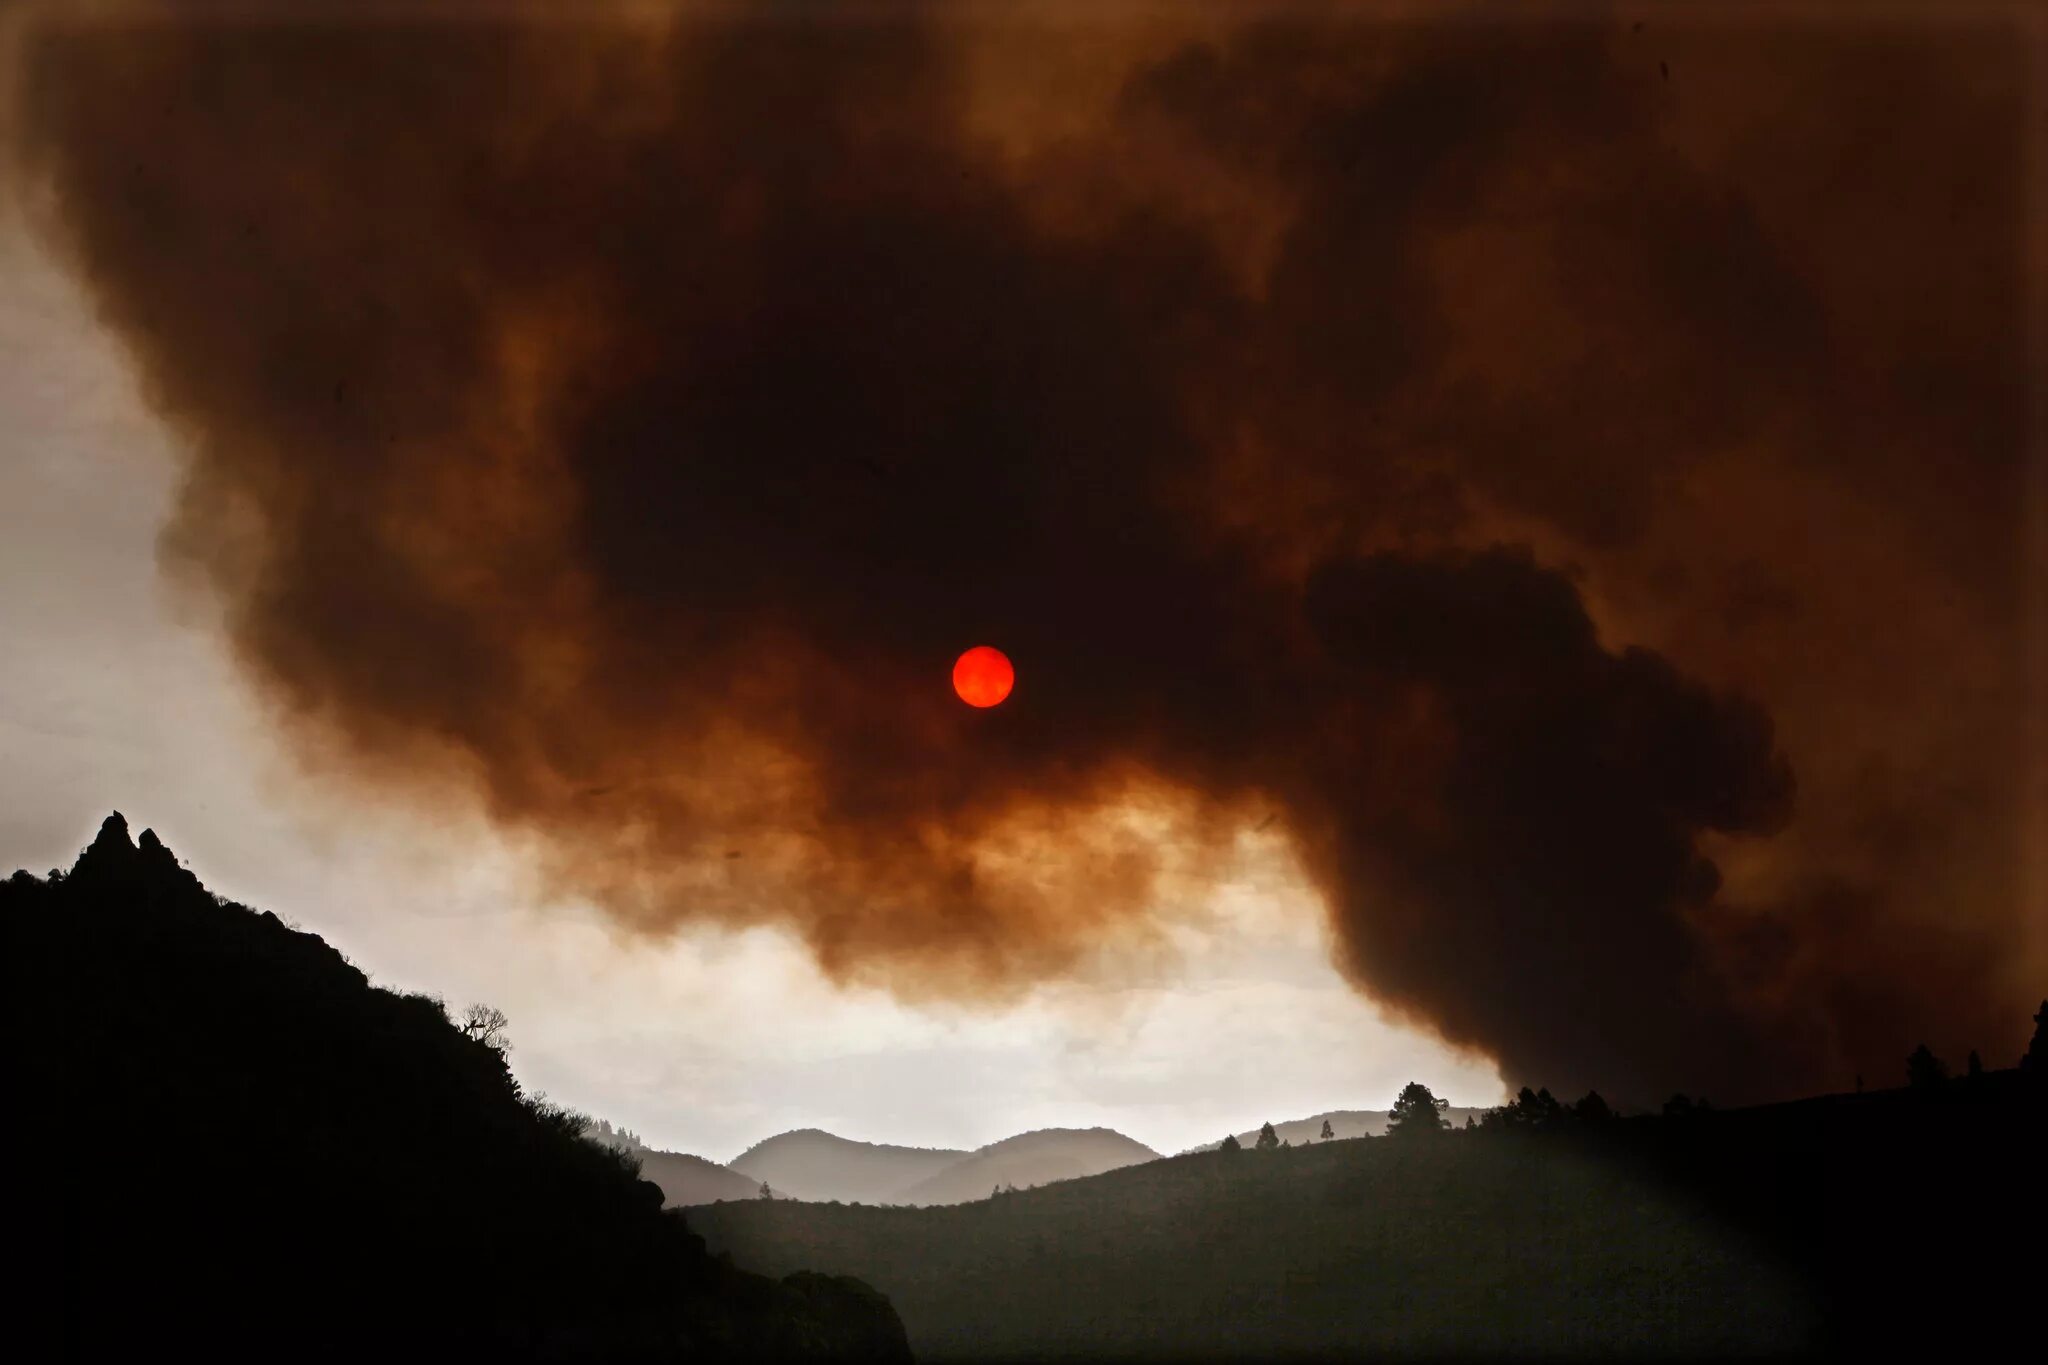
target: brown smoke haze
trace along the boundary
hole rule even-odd
[[[791,926],[833,974],[917,994],[998,996],[1149,931],[1163,860],[1219,858],[1270,813],[1325,897],[1342,968],[1371,997],[1530,1081],[1645,1100],[1682,1087],[1729,1100],[1895,1075],[1915,1039],[2008,1065],[2048,974],[2031,593],[2033,351],[2041,27],[1995,10],[1961,21],[1563,16],[1232,9],[1225,19],[766,5],[751,10],[613,12],[577,24],[446,11],[131,7],[31,22],[20,40],[10,163],[191,460],[165,560],[219,592],[241,660],[301,736],[388,790],[462,790],[542,849],[551,878],[651,933],[694,920]],[[953,656],[986,641],[1018,662],[1013,699],[977,713],[947,689]]]

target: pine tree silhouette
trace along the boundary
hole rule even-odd
[[[1916,1089],[1928,1089],[1940,1086],[1949,1077],[1949,1069],[1946,1063],[1936,1056],[1925,1043],[1920,1043],[1908,1058],[1906,1065],[1908,1085]]]
[[[1448,1101],[1439,1099],[1424,1085],[1418,1082],[1410,1082],[1402,1090],[1390,1112],[1389,1136],[1412,1137],[1442,1132],[1449,1127],[1443,1111],[1448,1108]]]

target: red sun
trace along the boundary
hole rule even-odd
[[[988,708],[998,705],[1010,695],[1014,682],[1014,669],[1009,659],[1000,650],[984,645],[971,648],[960,656],[953,667],[952,680],[955,691],[963,701],[976,708]]]

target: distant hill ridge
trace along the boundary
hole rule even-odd
[[[761,1182],[701,1156],[642,1148],[635,1153],[640,1163],[640,1177],[661,1186],[664,1207],[687,1207],[729,1200],[759,1197]]]
[[[887,1289],[920,1360],[1159,1360],[1872,1358],[1986,1359],[2038,1334],[2039,1222],[2048,1146],[2048,1087],[2014,1069],[1962,1077],[1921,1088],[1817,1097],[1778,1105],[1362,1141],[1318,1141],[1271,1153],[1193,1153],[954,1208],[884,1209],[755,1200],[692,1212],[710,1247],[771,1271],[816,1265]]]
[[[598,1123],[591,1136],[640,1157],[645,1178],[662,1185],[667,1205],[679,1207],[758,1197],[765,1180],[773,1197],[806,1201],[927,1206],[970,1202],[1007,1188],[1022,1189],[1094,1175],[1161,1158],[1162,1154],[1111,1128],[1049,1128],[1022,1133],[974,1150],[917,1147],[859,1141],[813,1127],[791,1130],[756,1143],[729,1163],[652,1148],[628,1131]],[[1331,1127],[1331,1140],[1385,1135],[1390,1119],[1385,1109],[1331,1110],[1273,1124],[1277,1139],[1294,1146],[1319,1143],[1325,1122]],[[1447,1108],[1445,1117],[1453,1128],[1485,1115],[1485,1107]],[[1254,1128],[1235,1134],[1242,1146],[1254,1146],[1261,1130]],[[1216,1150],[1221,1140],[1187,1149],[1183,1154]]]
[[[975,1150],[908,1147],[855,1141],[815,1128],[795,1130],[758,1142],[724,1168],[750,1183],[742,1197],[756,1197],[764,1180],[776,1196],[814,1202],[925,1205],[958,1203],[984,1198],[999,1186],[1022,1188],[1097,1174],[1160,1157],[1156,1151],[1114,1130],[1098,1127],[1086,1129],[1049,1128],[1017,1135]],[[650,1166],[649,1179],[659,1178]]]
[[[1322,1124],[1327,1121],[1332,1126],[1332,1139],[1341,1139],[1384,1135],[1391,1119],[1388,1109],[1326,1111],[1303,1118],[1273,1124],[1277,1139],[1294,1145],[1323,1140],[1320,1135]],[[1477,1122],[1486,1111],[1486,1107],[1452,1107],[1445,1111],[1445,1117],[1453,1127],[1462,1127],[1468,1117]],[[1255,1143],[1261,1131],[1255,1127],[1235,1135],[1241,1144],[1248,1147]],[[1221,1138],[1186,1150],[1193,1152],[1214,1150],[1221,1144]]]
[[[965,1150],[909,1147],[853,1141],[812,1127],[784,1133],[758,1143],[728,1164],[731,1169],[790,1198],[822,1202],[895,1202],[900,1192],[970,1155]]]
[[[1033,1131],[986,1146],[901,1192],[897,1202],[921,1206],[962,1203],[987,1197],[999,1187],[1026,1188],[1095,1175],[1160,1158],[1158,1152],[1114,1130],[1098,1127],[1087,1129],[1049,1129]]]
[[[747,1197],[759,1197],[760,1183],[705,1157],[651,1148],[637,1134],[599,1119],[586,1126],[584,1137],[629,1156],[638,1163],[640,1177],[661,1187],[664,1207],[685,1207]]]

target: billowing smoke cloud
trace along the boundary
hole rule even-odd
[[[192,460],[167,558],[218,588],[243,660],[308,740],[374,782],[470,788],[498,821],[535,837],[553,876],[650,932],[698,918],[790,924],[834,973],[914,992],[993,993],[1060,972],[1103,943],[1143,942],[1164,847],[1128,810],[1165,811],[1176,856],[1222,856],[1239,828],[1273,813],[1326,897],[1343,967],[1372,996],[1533,1080],[1648,1099],[1679,1085],[1733,1098],[1889,1070],[1912,1038],[2014,1051],[2042,970],[2023,715],[2027,384],[2024,46],[1995,26],[1844,33],[1450,20],[1393,26],[1281,13],[1199,32],[1161,19],[1065,31],[1022,12],[963,24],[908,10],[607,17],[603,22],[277,21],[177,7],[37,26],[24,44],[15,161]],[[986,641],[1018,660],[1015,698],[977,713],[946,690],[953,655]]]

